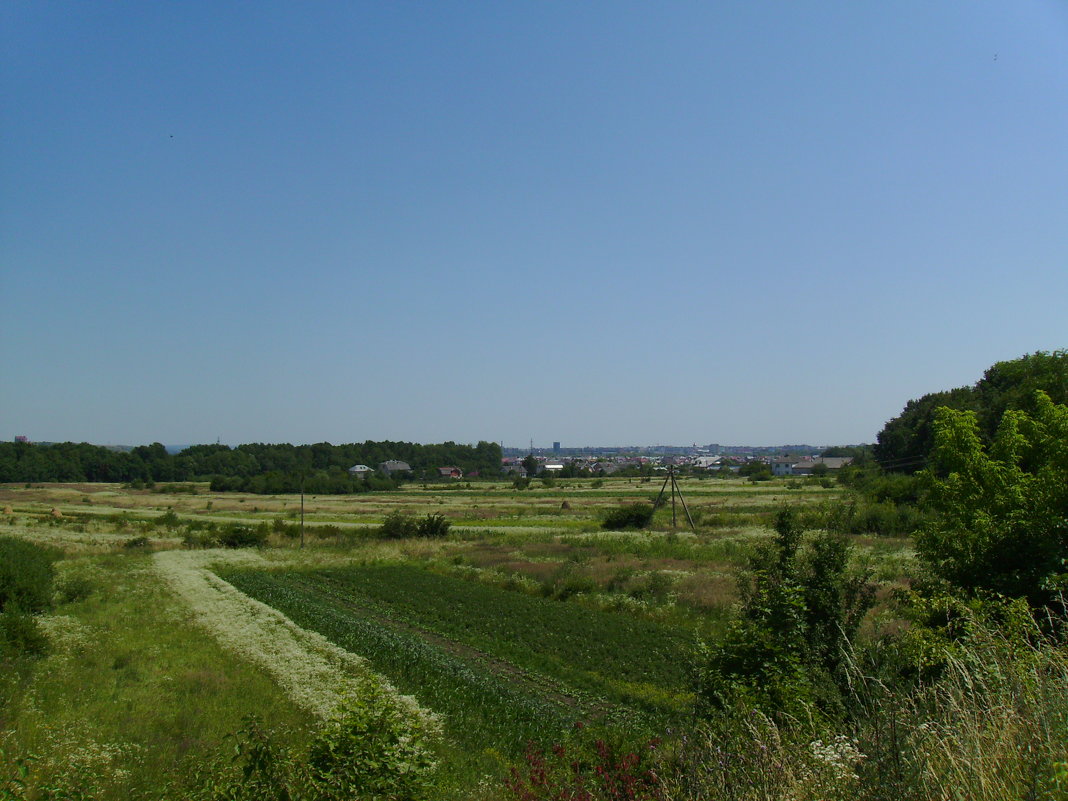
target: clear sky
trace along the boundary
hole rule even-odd
[[[911,397],[973,382],[995,361],[1068,346],[1068,3],[1057,0],[850,2],[406,2],[9,2],[0,3],[0,436],[110,444],[399,440],[550,445],[868,443]]]

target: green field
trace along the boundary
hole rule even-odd
[[[660,510],[646,531],[603,531],[600,517],[622,503],[654,498],[660,486],[636,479],[562,481],[550,489],[517,490],[505,482],[415,486],[394,493],[305,497],[302,548],[299,497],[209,493],[204,485],[188,485],[161,492],[92,484],[0,487],[0,532],[60,549],[59,577],[83,588],[40,618],[51,645],[42,657],[16,660],[0,684],[0,766],[9,776],[26,767],[31,788],[63,787],[64,765],[75,763],[93,798],[193,797],[208,774],[229,771],[227,735],[242,728],[245,714],[255,713],[296,748],[318,724],[338,685],[359,687],[364,675],[375,675],[441,721],[443,736],[437,745],[442,797],[502,797],[502,781],[531,741],[547,744],[567,738],[579,721],[606,737],[631,742],[685,725],[692,703],[690,667],[696,637],[715,638],[737,597],[734,576],[755,544],[769,537],[768,522],[784,504],[815,514],[840,493],[815,483],[690,479],[681,482],[698,530],[672,526],[670,507]],[[386,515],[398,509],[417,515],[442,514],[453,524],[446,539],[378,540],[373,534]],[[901,577],[913,557],[905,538],[855,539],[859,558],[870,560],[891,583]],[[230,524],[265,527],[267,546],[249,551],[201,550],[203,533]]]

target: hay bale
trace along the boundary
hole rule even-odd
[[[62,518],[63,514],[56,508],[52,508],[50,512],[51,517],[56,518]]]
[[[5,506],[3,511],[5,515],[12,515],[14,514],[13,509],[10,505],[6,505],[8,506]]]

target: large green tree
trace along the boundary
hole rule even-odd
[[[1036,391],[1028,404],[1033,410],[1006,409],[991,444],[984,443],[979,416],[975,412],[941,408],[935,416],[931,466],[921,475],[926,487],[925,504],[935,515],[916,538],[919,552],[935,573],[968,593],[992,592],[1022,598],[1037,606],[1051,603],[1068,588],[1068,405],[1054,402],[1046,392]]]

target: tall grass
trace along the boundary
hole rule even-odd
[[[853,701],[856,707],[851,723],[832,724],[814,715],[809,719],[785,723],[750,709],[734,709],[686,734],[663,769],[665,799],[691,801],[699,799],[801,801],[979,801],[1068,801],[1068,654],[1063,646],[1042,637],[1036,630],[1011,632],[979,626],[967,644],[952,653],[940,678],[907,690],[896,690],[853,667]]]

